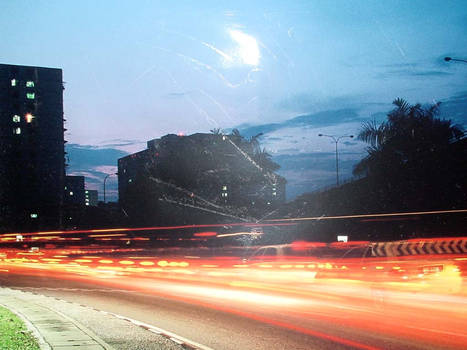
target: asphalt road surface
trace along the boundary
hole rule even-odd
[[[371,299],[348,297],[352,293],[343,294],[348,285],[331,281],[322,282],[307,291],[306,297],[302,292],[286,290],[283,294],[277,287],[271,292],[266,285],[246,288],[231,288],[213,283],[187,283],[176,279],[127,277],[122,281],[95,279],[85,276],[68,275],[52,276],[46,272],[29,275],[24,271],[0,272],[0,285],[18,288],[90,306],[102,310],[118,314],[159,327],[213,349],[399,349],[460,348],[463,341],[467,340],[465,330],[465,299],[453,296],[427,295],[413,295],[409,293],[368,292]],[[365,294],[365,287],[352,285],[353,294]],[[451,320],[446,326],[442,324],[445,319]],[[335,293],[327,293],[331,287]]]

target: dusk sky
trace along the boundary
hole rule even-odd
[[[146,141],[170,133],[208,132],[214,128],[229,129],[237,127],[244,133],[264,132],[263,144],[282,166],[281,174],[289,181],[289,198],[305,191],[312,191],[335,181],[333,145],[329,139],[317,137],[318,133],[340,135],[357,133],[362,121],[372,119],[383,120],[396,96],[414,103],[443,102],[442,115],[460,124],[467,125],[467,64],[443,61],[445,56],[467,59],[467,4],[466,0],[454,1],[241,1],[230,2],[208,1],[3,1],[0,16],[0,63],[62,68],[65,82],[64,104],[70,161],[70,173],[86,175],[91,188],[101,189],[100,182],[105,173],[116,172],[116,159],[128,152],[144,150]],[[352,167],[364,154],[364,144],[354,140],[341,144],[343,178],[350,178]],[[110,197],[115,199],[115,182]]]

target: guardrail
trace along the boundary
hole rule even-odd
[[[394,256],[426,255],[441,254],[467,254],[467,237],[454,237],[452,238],[418,239],[400,241],[386,242],[376,242],[370,243],[371,256],[383,257]]]

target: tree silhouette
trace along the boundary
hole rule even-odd
[[[267,171],[275,171],[277,170],[281,167],[271,159],[271,155],[267,152],[265,148],[261,149],[260,147],[256,153],[255,153],[253,158],[258,165]]]
[[[251,152],[254,154],[261,152],[261,149],[259,139],[263,134],[264,133],[260,133],[256,135],[251,137],[250,138],[248,141],[250,145],[251,149]]]
[[[364,122],[357,138],[369,144],[367,149],[368,155],[355,166],[354,175],[372,175],[390,169],[398,170],[410,168],[414,163],[425,162],[430,156],[446,149],[449,144],[462,138],[464,133],[461,127],[452,124],[451,120],[435,118],[439,113],[440,102],[424,108],[419,104],[411,105],[402,99],[398,98],[392,102],[397,107],[388,114],[388,120],[378,125],[375,121]]]
[[[424,108],[421,104],[411,105],[405,100],[399,98],[393,101],[395,108],[388,113],[387,120],[378,125],[375,121],[364,122],[357,138],[369,144],[367,148],[367,156],[354,167],[354,175],[366,176],[371,179],[383,198],[393,202],[404,200],[406,206],[421,206],[436,202],[435,194],[446,197],[447,188],[459,186],[458,174],[451,174],[453,167],[459,166],[458,157],[452,154],[452,144],[462,139],[464,133],[462,127],[455,125],[449,120],[438,118],[440,102]]]
[[[222,134],[222,130],[219,128],[214,128],[210,130],[211,133],[216,135],[220,135]]]

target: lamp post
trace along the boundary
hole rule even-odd
[[[458,59],[450,57],[446,57],[443,59],[447,62],[452,61],[456,61],[460,62],[467,63],[467,60],[462,59]]]
[[[106,202],[106,182],[108,177],[114,175],[118,175],[118,173],[110,173],[112,174],[107,174],[104,179],[103,190],[103,201],[105,205]]]
[[[319,133],[318,136],[323,137],[328,137],[332,139],[335,144],[336,165],[336,184],[338,187],[339,183],[339,176],[338,157],[338,142],[342,139],[348,137],[348,138],[352,138],[355,136],[353,135],[343,135],[341,136],[327,135]]]

